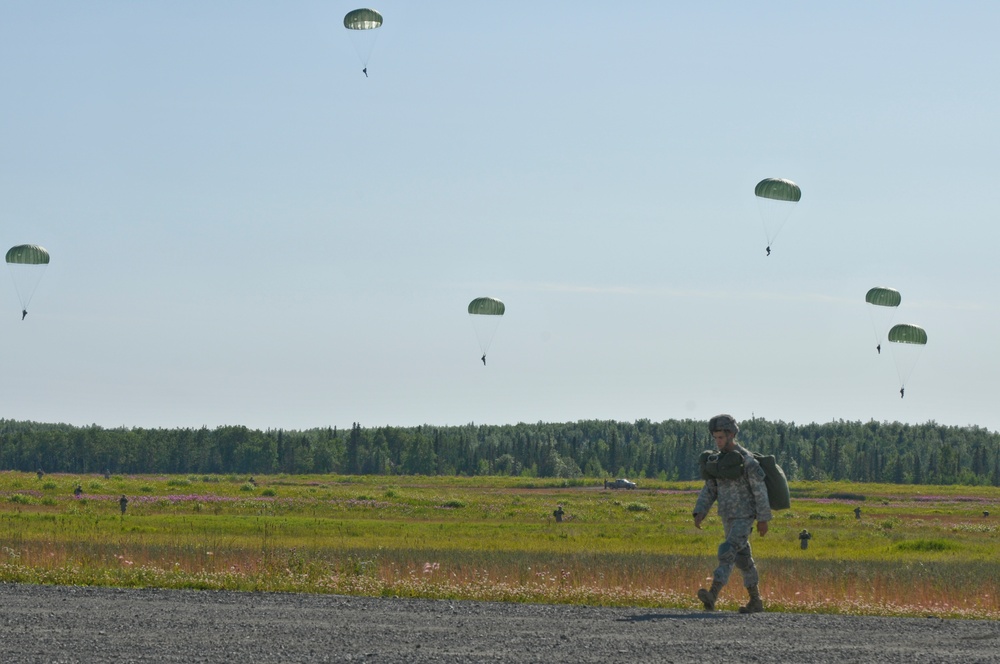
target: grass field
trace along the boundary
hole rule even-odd
[[[688,608],[700,608],[695,592],[710,578],[722,533],[715,511],[697,531],[690,515],[700,484],[641,481],[638,491],[605,490],[599,480],[572,481],[489,477],[275,476],[149,476],[45,475],[0,471],[0,582],[333,593],[361,595]],[[776,513],[767,537],[751,539],[767,608],[784,611],[1000,619],[1000,488],[799,482],[792,485],[792,509]],[[722,609],[734,609],[746,599],[737,571],[719,601]],[[813,535],[806,550],[800,548],[799,532],[805,528]],[[566,516],[557,524],[552,512],[561,504]],[[129,497],[126,515],[119,512],[120,495]]]

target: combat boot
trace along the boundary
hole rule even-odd
[[[764,611],[762,600],[759,593],[758,587],[755,585],[747,588],[750,599],[746,605],[739,608],[739,613],[744,614],[748,614],[762,612]]]
[[[697,594],[699,599],[703,604],[706,611],[714,611],[719,592],[724,585],[714,580],[709,590],[701,589],[700,588]]]

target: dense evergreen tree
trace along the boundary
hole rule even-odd
[[[493,474],[572,478],[621,476],[687,481],[698,478],[697,457],[702,450],[714,447],[705,421],[681,420],[622,422],[594,420],[561,423],[363,428],[358,422],[345,434],[331,427],[300,431],[274,430],[260,431],[241,426],[192,429],[130,429],[0,420],[0,470],[90,473],[238,473],[242,474],[305,473],[460,475]],[[774,454],[791,479],[840,479],[858,482],[1000,485],[1000,435],[978,427],[946,427],[933,422],[917,425],[883,422],[835,422],[805,425],[755,418],[741,423],[740,442],[759,453]]]

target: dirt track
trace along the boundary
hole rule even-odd
[[[729,661],[780,663],[958,663],[1000,662],[1000,622],[929,619],[894,619],[766,613],[749,616],[658,609],[589,607],[359,598],[340,596],[59,587],[0,584],[0,662],[11,664],[26,662],[238,662],[535,662],[558,663],[603,662],[690,662]]]

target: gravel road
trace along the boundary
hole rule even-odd
[[[962,620],[877,618],[768,613],[745,616],[734,613],[635,608],[605,608],[289,594],[43,586],[0,584],[0,661],[4,664],[36,663],[197,662],[253,663],[338,662],[544,662],[552,664],[594,662],[711,662],[726,661],[780,663],[1000,663],[1000,622]]]

